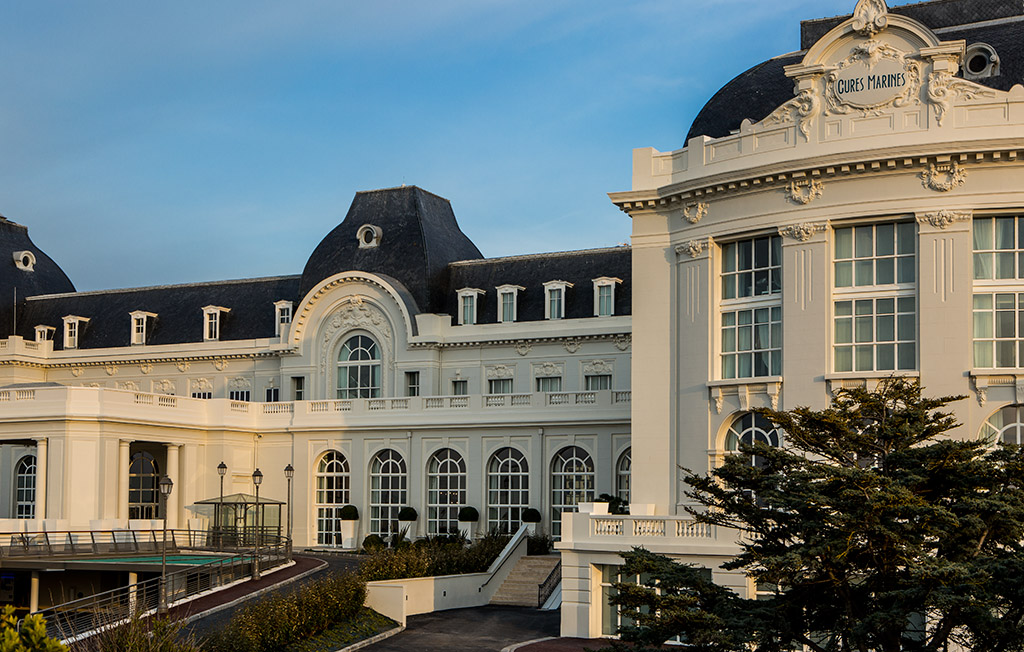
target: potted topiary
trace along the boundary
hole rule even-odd
[[[458,511],[459,530],[467,539],[472,540],[474,533],[474,525],[479,519],[479,514],[477,509],[471,506],[464,506]]]
[[[356,543],[359,515],[357,507],[353,505],[349,504],[342,507],[339,514],[341,521],[341,543],[343,548],[348,549],[356,549]]]
[[[415,537],[416,521],[418,517],[417,511],[412,506],[404,506],[398,511],[399,531],[404,533],[404,538],[410,541],[414,541]]]
[[[526,524],[529,535],[536,535],[537,524],[541,521],[541,514],[536,508],[527,508],[522,511],[521,520]]]

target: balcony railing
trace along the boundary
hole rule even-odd
[[[589,520],[591,537],[678,539],[715,540],[717,536],[716,527],[696,520],[673,517],[641,516],[591,516]]]

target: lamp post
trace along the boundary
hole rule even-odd
[[[223,527],[223,507],[224,485],[224,477],[228,467],[222,460],[217,467],[217,471],[220,477],[220,495],[217,515],[215,524],[216,528],[218,545],[218,550],[222,549]]]
[[[260,561],[259,555],[261,528],[259,489],[263,479],[263,474],[257,467],[252,474],[252,480],[255,487],[256,501],[256,536],[254,560],[252,574],[252,580],[259,580],[261,576],[259,567]]]
[[[173,482],[169,477],[164,475],[159,482],[159,489],[163,499],[163,530],[161,552],[162,552],[161,569],[161,575],[158,599],[158,613],[165,613],[167,609],[166,565],[167,523],[167,500],[173,489]]]
[[[284,469],[284,474],[287,480],[287,541],[289,557],[292,545],[292,481],[294,474],[294,467],[289,463]]]

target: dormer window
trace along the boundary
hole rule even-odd
[[[17,251],[13,253],[13,259],[16,266],[19,270],[30,272],[34,271],[34,266],[36,263],[36,256],[30,251]]]
[[[382,235],[382,231],[380,227],[370,224],[366,224],[357,229],[357,235],[358,247],[361,249],[378,247],[381,241]]]
[[[204,341],[215,341],[220,339],[223,316],[230,312],[230,309],[223,307],[210,305],[203,308],[204,316]]]
[[[88,318],[72,315],[68,315],[63,318],[64,324],[64,340],[63,345],[64,349],[76,349],[79,347],[80,337],[85,326],[90,320]]]
[[[459,316],[458,323],[461,325],[472,325],[477,323],[477,318],[478,298],[485,293],[483,290],[472,288],[465,288],[457,291],[459,299]]]
[[[42,342],[52,340],[55,332],[55,328],[44,325],[37,325],[35,328],[35,342]]]
[[[274,303],[276,317],[275,321],[276,325],[276,336],[283,337],[287,332],[292,319],[293,302],[289,301],[279,301]]]
[[[567,289],[573,287],[573,284],[560,280],[555,280],[544,283],[545,291],[545,319],[554,320],[565,318],[565,309]]]
[[[496,287],[498,300],[497,313],[497,321],[500,323],[508,323],[517,321],[517,298],[518,292],[525,289],[521,286],[515,285],[504,285]]]
[[[593,279],[594,289],[594,315],[601,317],[613,316],[615,312],[614,308],[615,304],[615,286],[622,283],[621,279],[609,277],[601,277]]]
[[[135,311],[130,313],[131,321],[131,345],[143,345],[147,343],[147,337],[149,329],[150,321],[155,319],[157,314],[143,311]]]

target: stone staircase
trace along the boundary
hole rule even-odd
[[[511,606],[540,607],[539,586],[545,581],[560,562],[560,555],[546,555],[544,556],[525,556],[521,558],[491,599],[490,604]],[[556,585],[559,578],[555,578]]]

